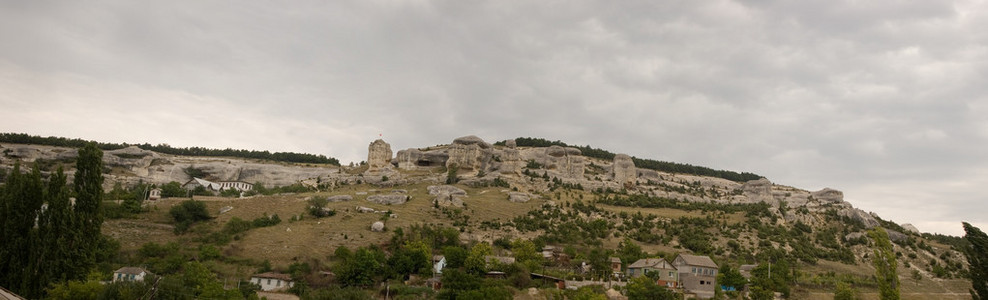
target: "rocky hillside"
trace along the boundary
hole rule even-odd
[[[519,146],[514,139],[492,144],[472,135],[454,139],[450,144],[394,151],[383,139],[369,143],[367,164],[353,167],[286,163],[235,158],[174,156],[132,147],[104,152],[107,171],[106,189],[118,182],[128,185],[141,181],[158,184],[188,181],[191,169],[211,180],[257,182],[270,186],[301,184],[311,187],[310,192],[290,198],[221,199],[222,206],[234,208],[231,214],[247,220],[278,212],[283,216],[305,215],[307,199],[327,199],[326,209],[343,213],[341,217],[301,221],[282,228],[252,231],[222,247],[226,254],[287,264],[302,257],[326,258],[336,246],[355,246],[387,243],[389,234],[369,231],[377,217],[366,217],[360,211],[388,212],[387,227],[434,225],[459,228],[461,240],[504,244],[505,240],[524,238],[538,243],[582,250],[601,248],[613,250],[630,241],[641,245],[645,251],[659,256],[685,252],[709,255],[719,262],[739,265],[786,259],[802,264],[797,282],[809,289],[828,289],[837,280],[854,282],[866,288],[870,287],[870,249],[865,231],[876,226],[887,228],[901,263],[899,273],[907,290],[922,295],[966,291],[962,278],[967,273],[963,255],[954,250],[956,238],[922,234],[911,226],[886,221],[843,200],[843,193],[833,189],[808,191],[771,182],[765,178],[740,182],[717,177],[661,171],[636,165],[640,160],[619,153],[608,159],[586,156],[580,148],[555,145],[543,147]],[[63,166],[70,170],[76,156],[74,149],[22,144],[0,144],[0,168],[9,169],[15,160],[38,163],[45,172]],[[179,239],[155,226],[168,225],[167,216],[148,217],[146,225],[124,220],[109,222],[107,227],[132,250],[147,241],[142,238],[128,241],[129,233],[156,234],[165,241]],[[229,217],[219,216],[212,226],[220,227]],[[135,226],[145,228],[137,231],[126,229]]]

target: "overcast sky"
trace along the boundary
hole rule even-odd
[[[474,134],[490,142],[517,137],[542,137],[650,158],[760,174],[776,183],[811,190],[829,187],[841,190],[853,205],[899,223],[913,223],[922,231],[962,235],[961,220],[988,228],[988,29],[988,2],[972,1],[363,1],[0,1],[0,131],[121,142],[305,152],[337,157],[344,162],[366,160],[367,145],[382,134],[395,150],[449,143],[455,137]]]

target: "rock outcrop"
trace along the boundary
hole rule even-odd
[[[454,139],[453,143],[449,146],[448,151],[449,157],[446,163],[447,168],[451,168],[455,165],[462,174],[466,175],[471,174],[475,174],[480,171],[485,170],[492,156],[491,146],[480,138],[472,135]]]
[[[813,192],[812,191],[811,195],[814,199],[818,200],[823,204],[833,204],[843,202],[843,193],[840,191],[828,188],[825,188],[819,191]]]
[[[618,154],[614,157],[612,169],[612,174],[615,181],[620,184],[629,184],[634,185],[637,179],[637,170],[631,157],[625,154]]]
[[[405,170],[414,170],[422,168],[432,168],[444,166],[449,157],[447,154],[437,151],[428,151],[424,152],[414,148],[407,149],[398,151],[392,163],[399,168]]]
[[[387,205],[392,205],[403,204],[408,200],[408,196],[400,194],[387,194],[385,195],[374,195],[368,196],[366,200],[370,202]]]
[[[920,234],[922,233],[913,225],[909,223],[906,223],[901,225],[901,227],[909,233]]]
[[[444,207],[463,207],[463,198],[466,197],[466,191],[451,185],[438,185],[436,186],[429,186],[427,187],[429,194],[435,196],[434,202],[438,205]]]
[[[878,221],[870,214],[860,209],[854,208],[850,208],[840,211],[841,215],[846,216],[854,220],[860,221],[867,228],[872,228],[880,225]]]
[[[367,173],[378,174],[392,170],[391,159],[392,161],[392,152],[389,144],[382,140],[378,139],[371,143],[368,148],[368,157],[367,161],[368,167]]]
[[[552,158],[550,164],[548,165],[550,169],[556,169],[564,178],[577,179],[582,179],[585,172],[585,160],[580,150],[572,147],[563,147],[554,145],[546,148],[546,155]]]
[[[749,202],[756,203],[762,201],[769,203],[773,203],[772,182],[765,178],[747,181],[741,187],[743,195],[747,197]]]
[[[508,148],[513,149],[517,147],[517,144],[515,139],[510,139],[505,141],[505,146]]]

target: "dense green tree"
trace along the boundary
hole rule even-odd
[[[351,257],[337,264],[335,272],[340,283],[346,286],[354,286],[365,287],[373,285],[382,274],[384,270],[385,260],[384,253],[379,249],[361,248],[353,253]]]
[[[178,205],[171,208],[169,213],[176,224],[175,229],[175,233],[183,233],[195,222],[207,220],[211,219],[211,217],[206,209],[204,202],[193,200],[185,200]]]
[[[896,272],[897,267],[897,263],[892,244],[886,231],[882,227],[878,227],[868,232],[869,237],[873,240],[874,244],[872,263],[876,270],[875,275],[879,289],[879,295],[881,300],[895,300],[900,299],[899,283],[898,276]]]
[[[442,248],[443,254],[446,258],[447,268],[458,268],[463,267],[469,254],[467,250],[461,246],[446,246]]]
[[[787,297],[791,292],[790,284],[793,280],[792,269],[789,261],[781,258],[777,258],[774,263],[766,263],[760,264],[753,269],[750,285],[752,292],[757,288],[770,294],[774,292],[779,292]]]
[[[970,292],[974,300],[988,300],[988,235],[980,229],[969,224],[963,221],[962,225],[966,233],[964,238],[970,245],[965,247],[964,252],[969,264],[970,276],[972,283],[972,288]]]
[[[842,282],[838,282],[836,285],[834,300],[853,300],[857,298],[854,290],[851,286],[846,283]]]
[[[467,273],[474,275],[482,275],[487,272],[486,265],[486,256],[491,255],[492,251],[491,246],[486,243],[476,243],[470,250],[469,254],[464,262],[464,266]]]
[[[629,265],[642,258],[645,257],[645,254],[640,246],[632,238],[627,237],[618,245],[617,255],[621,260],[624,265]]]
[[[101,235],[101,227],[103,219],[100,213],[100,206],[103,201],[103,171],[102,152],[95,143],[89,143],[80,149],[76,165],[76,170],[73,183],[76,199],[74,207],[74,211],[77,218],[76,223],[80,241],[78,247],[83,254],[78,262],[78,269],[72,273],[81,275],[96,265],[95,256]]]
[[[747,279],[742,276],[738,269],[731,267],[729,264],[723,263],[717,275],[717,283],[722,286],[733,287],[737,290],[741,291],[746,283],[747,285]]]
[[[4,286],[15,292],[30,298],[40,298],[41,291],[36,287],[36,282],[39,278],[38,269],[40,244],[39,229],[35,227],[35,221],[38,216],[44,200],[44,190],[39,168],[35,166],[29,174],[21,174],[19,164],[15,163],[13,171],[7,178],[0,200],[0,221],[2,225],[0,237],[0,280],[0,286]]]
[[[181,183],[174,181],[173,181],[161,186],[161,197],[165,198],[178,197],[188,197],[188,191],[182,187]]]
[[[529,269],[535,269],[542,265],[542,258],[541,253],[537,252],[536,246],[530,240],[524,239],[517,239],[511,242],[511,250],[516,262],[524,265]]]
[[[629,300],[651,300],[678,299],[677,295],[668,289],[662,286],[660,286],[653,280],[645,276],[641,276],[630,279],[626,287],[626,295]]]

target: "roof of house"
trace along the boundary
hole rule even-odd
[[[138,267],[123,267],[113,272],[115,273],[128,274],[139,275],[142,273],[149,273],[145,269]]]
[[[715,268],[718,268],[717,264],[708,256],[701,256],[686,254],[680,254],[679,256],[685,261],[686,265],[695,266]]]
[[[0,299],[17,300],[22,300],[26,298],[24,298],[2,287],[0,287]]]
[[[628,266],[629,269],[634,268],[638,268],[653,267],[660,264],[665,260],[661,258],[646,258],[644,259],[640,259]]]
[[[615,263],[621,263],[621,259],[617,257],[610,257],[610,262]]]
[[[217,184],[207,180],[199,178],[193,178],[185,184],[183,185],[187,185],[194,182],[195,183],[205,187],[210,188],[214,185],[218,185]]]
[[[279,273],[271,272],[267,272],[263,273],[257,274],[252,275],[252,277],[261,278],[280,279],[286,281],[292,281],[291,276],[288,274]]]

